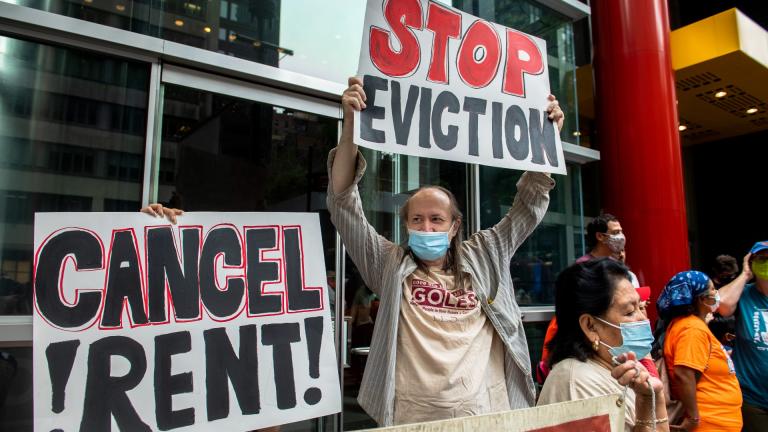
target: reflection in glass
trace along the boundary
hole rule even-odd
[[[510,271],[514,285],[517,302],[522,306],[533,305],[554,305],[554,282],[558,273],[572,262],[576,256],[575,252],[582,249],[580,236],[582,220],[581,213],[576,211],[582,207],[573,201],[580,202],[580,189],[572,184],[579,181],[579,166],[567,165],[568,176],[553,175],[557,185],[550,193],[550,203],[543,221],[515,253],[510,264]],[[488,228],[498,222],[510,209],[516,193],[516,184],[523,172],[490,167],[480,167],[480,193],[481,227]]]
[[[337,120],[308,113],[178,86],[167,86],[164,93],[163,132],[160,167],[159,200],[169,202],[176,200],[187,210],[246,211],[319,211],[325,209],[325,193],[327,185],[326,159],[329,151],[334,146],[337,133]]]
[[[337,82],[345,83],[348,76],[355,75],[363,28],[365,2],[342,0],[289,0],[141,0],[14,0],[20,5],[68,16],[216,52]]]
[[[32,347],[10,347],[8,348],[0,348],[0,430],[19,432],[33,431],[33,398]]]
[[[2,272],[0,283],[0,315],[31,313],[31,271],[33,256],[33,225],[35,212],[94,211],[135,211],[140,209],[147,110],[148,66],[103,55],[52,46],[0,36],[0,222],[0,257]]]

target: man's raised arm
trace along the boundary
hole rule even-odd
[[[364,109],[366,97],[362,87],[362,81],[356,77],[351,77],[348,81],[349,87],[342,95],[342,104],[344,115],[342,133],[338,144],[334,161],[332,167],[332,185],[334,193],[339,194],[351,186],[354,180],[357,155],[357,145],[353,143],[354,120],[354,111]]]
[[[747,254],[743,260],[742,272],[730,283],[722,287],[718,290],[721,301],[718,309],[718,313],[725,317],[731,316],[735,313],[739,299],[743,291],[745,286],[752,278],[749,259],[752,254]]]

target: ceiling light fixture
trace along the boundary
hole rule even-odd
[[[753,107],[746,110],[747,115],[748,114],[753,114],[757,112],[758,112],[758,108]]]
[[[688,127],[686,125],[680,124],[678,128],[680,132],[687,130]]]
[[[716,98],[721,98],[725,97],[728,93],[725,91],[721,91],[723,90],[716,92],[715,95]]]
[[[125,5],[121,4],[116,4],[118,5],[115,5],[116,10],[120,11],[121,12],[125,11],[126,8]]]
[[[205,26],[203,29],[204,32],[207,33],[211,33],[212,29],[210,26]]]
[[[174,22],[175,25],[181,27],[184,25],[184,21],[180,19],[176,19]]]

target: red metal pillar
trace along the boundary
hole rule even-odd
[[[601,158],[604,209],[618,217],[627,236],[627,261],[642,283],[651,287],[653,303],[666,283],[676,272],[689,269],[690,262],[675,88],[674,74],[671,65],[669,38],[670,30],[666,0],[592,0],[596,107]],[[653,323],[656,315],[654,305],[651,311]]]

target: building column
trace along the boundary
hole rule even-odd
[[[651,321],[655,322],[655,301],[668,280],[677,272],[690,269],[687,227],[674,77],[670,59],[668,6],[666,0],[592,0],[592,13],[597,122],[601,159],[604,210],[618,217],[627,236],[627,262],[643,284],[652,287]]]

